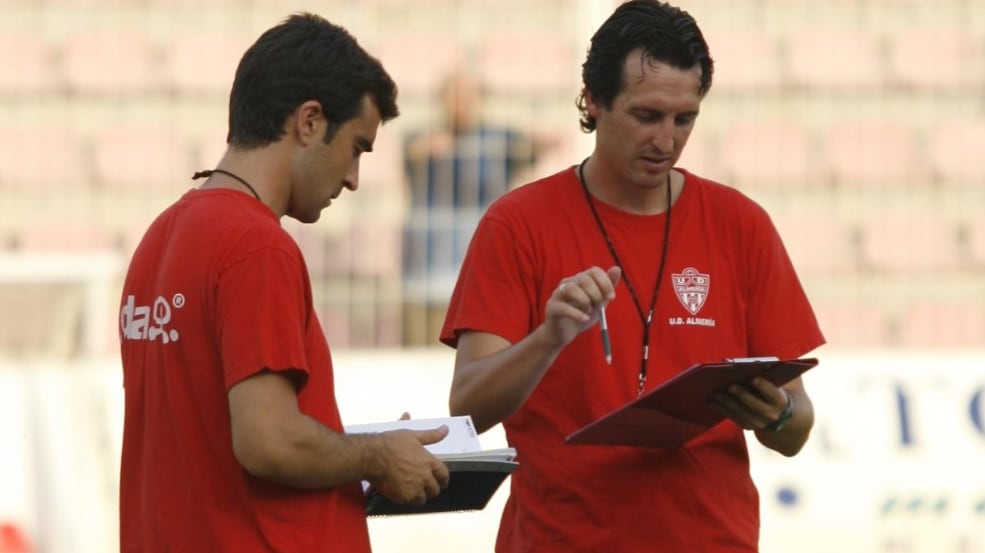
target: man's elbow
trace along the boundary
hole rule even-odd
[[[460,400],[453,394],[449,400],[449,414],[452,416],[471,416],[473,424],[477,433],[483,433],[496,423],[487,423],[479,413],[474,412],[473,406],[466,402]]]
[[[260,444],[255,440],[239,438],[233,438],[233,453],[236,460],[246,472],[258,478],[267,480],[276,473],[279,462],[273,448]]]
[[[292,457],[289,442],[283,438],[265,439],[254,436],[248,437],[233,437],[233,453],[236,460],[245,471],[256,478],[287,484],[291,483],[291,463]]]

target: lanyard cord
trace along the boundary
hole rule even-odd
[[[208,177],[215,173],[218,173],[226,175],[236,180],[245,185],[256,199],[260,202],[260,197],[254,188],[246,180],[231,172],[221,169],[215,168],[217,169],[205,170],[196,172],[192,177],[192,180],[196,180],[200,178]]]
[[[667,175],[667,206],[663,242],[661,252],[660,263],[652,297],[648,312],[644,313],[642,306],[626,271],[619,258],[613,243],[602,222],[588,188],[587,180],[584,175],[584,168],[587,158],[578,166],[578,175],[588,203],[596,223],[616,264],[622,269],[622,277],[632,298],[643,327],[642,348],[642,354],[638,380],[638,396],[642,394],[647,376],[649,345],[649,331],[665,266],[666,257],[668,249],[671,218],[671,204],[672,196],[671,191],[670,174]]]

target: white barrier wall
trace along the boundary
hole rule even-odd
[[[788,460],[751,442],[753,472],[761,491],[763,522],[761,552],[930,553],[985,553],[985,351],[958,353],[877,352],[856,353],[817,351],[822,364],[804,377],[818,413],[814,436],[799,456]],[[13,522],[26,530],[40,553],[103,553],[116,550],[116,493],[122,392],[116,360],[86,366],[0,365],[0,523]],[[335,355],[340,409],[347,424],[398,418],[404,410],[419,418],[445,416],[453,358],[451,350],[339,353]],[[492,551],[505,486],[484,512],[371,519],[370,528],[376,553]],[[499,427],[479,437],[486,449],[506,445]]]

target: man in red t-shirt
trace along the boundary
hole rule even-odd
[[[739,192],[676,166],[711,83],[713,65],[707,45],[693,18],[677,8],[651,0],[635,0],[620,5],[594,36],[583,69],[582,128],[596,134],[595,150],[583,163],[505,194],[489,208],[475,232],[453,294],[441,339],[458,350],[449,403],[453,414],[470,414],[480,431],[501,422],[520,461],[502,517],[496,551],[512,553],[756,552],[759,538],[759,498],[750,475],[745,430],[751,430],[761,445],[792,456],[803,447],[813,424],[813,407],[800,378],[780,387],[760,378],[720,393],[712,402],[728,418],[678,449],[565,445],[566,435],[629,402],[695,363],[754,356],[798,357],[825,343],[814,315],[777,232],[764,209]],[[611,338],[611,362],[604,348],[598,325],[604,310]]]
[[[120,320],[125,406],[120,499],[121,552],[368,552],[370,548],[361,482],[365,480],[395,502],[420,504],[439,493],[448,481],[448,468],[423,447],[446,436],[447,428],[345,436],[337,407],[329,349],[313,307],[309,275],[298,247],[279,223],[284,214],[310,224],[344,189],[357,190],[360,155],[371,150],[380,124],[397,116],[396,87],[378,61],[367,54],[345,30],[311,14],[298,14],[265,32],[240,60],[230,98],[229,146],[218,167],[195,175],[208,177],[201,187],[188,192],[153,222],[134,253],[124,284]]]

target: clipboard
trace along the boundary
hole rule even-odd
[[[819,360],[812,358],[779,360],[775,358],[743,358],[694,365],[633,401],[616,410],[593,421],[566,437],[565,443],[575,445],[622,445],[670,449],[679,447],[723,420],[725,416],[709,406],[710,397],[734,383],[745,383],[757,376],[764,377],[778,386],[785,384],[817,365]]]

